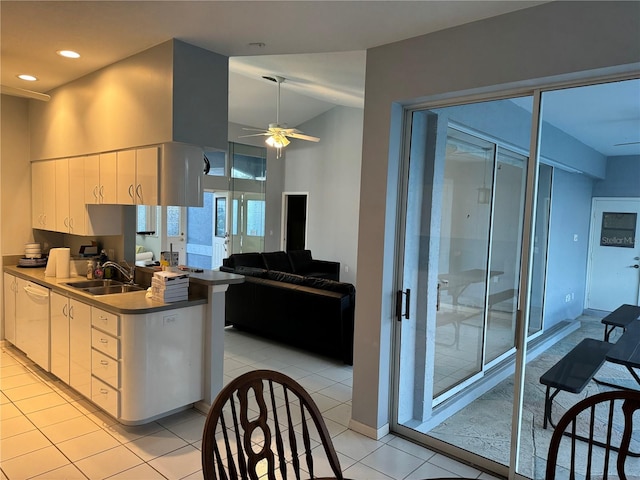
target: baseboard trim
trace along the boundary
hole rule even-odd
[[[390,433],[390,427],[388,423],[377,429],[351,419],[349,422],[349,429],[373,439],[378,440]]]
[[[193,407],[205,415],[207,415],[211,407],[212,406],[203,400],[193,403]]]

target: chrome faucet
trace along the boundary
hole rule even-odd
[[[132,284],[134,283],[135,266],[130,266],[126,261],[124,262],[130,270],[128,272],[125,267],[113,261],[107,261],[102,264],[103,269],[107,267],[112,267],[119,271],[127,280],[127,283]]]

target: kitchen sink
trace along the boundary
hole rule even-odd
[[[66,285],[77,289],[92,295],[101,295],[116,294],[141,291],[145,290],[144,288],[137,285],[125,284],[121,282],[105,279],[97,279],[93,280],[89,280],[73,282],[67,282]]]
[[[93,295],[102,295],[124,293],[141,291],[145,290],[144,288],[136,285],[124,284],[118,285],[113,285],[97,287],[85,288],[84,291]]]
[[[67,282],[66,285],[76,288],[82,289],[87,288],[100,287],[104,287],[118,285],[123,285],[123,282],[116,281],[109,279],[95,279],[93,280],[86,280],[74,282]]]

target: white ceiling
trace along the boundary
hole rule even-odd
[[[0,48],[1,85],[11,87],[24,88],[44,93],[98,69],[170,39],[174,38],[230,57],[229,92],[229,121],[255,127],[264,127],[275,120],[277,84],[260,78],[264,75],[279,75],[288,79],[282,86],[280,121],[294,127],[338,105],[363,107],[366,49],[462,24],[545,3],[541,1],[399,1],[240,1],[15,1],[1,0],[0,5]],[[58,49],[74,49],[83,55],[79,60],[65,59],[54,54]],[[21,73],[31,73],[40,79],[28,84],[15,76]],[[594,137],[577,127],[576,134]],[[630,131],[629,138],[638,137],[638,132]],[[640,116],[633,111],[637,126]],[[587,124],[590,118],[580,116]]]

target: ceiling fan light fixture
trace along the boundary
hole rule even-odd
[[[272,134],[274,135],[268,137],[265,141],[269,146],[274,147],[279,149],[287,146],[290,142],[284,135],[278,134]]]
[[[306,134],[294,128],[286,128],[286,124],[284,125],[280,124],[280,86],[285,81],[285,77],[275,76],[263,76],[263,78],[277,84],[276,119],[276,123],[270,123],[268,129],[258,129],[247,127],[243,127],[244,130],[257,131],[258,133],[240,136],[240,138],[259,136],[266,136],[265,143],[269,146],[275,148],[277,152],[276,158],[280,158],[282,149],[291,143],[288,137],[309,141],[317,142],[321,139]]]

